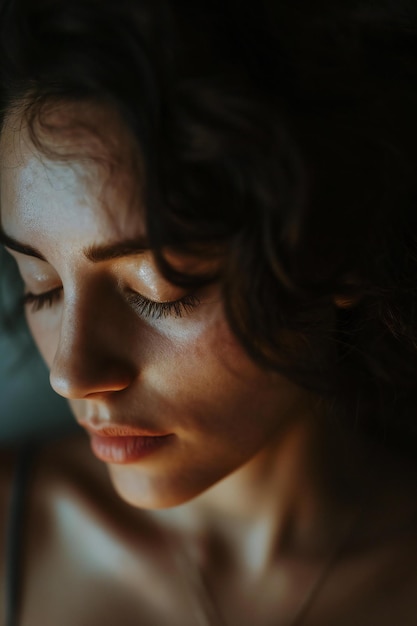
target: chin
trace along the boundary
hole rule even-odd
[[[211,486],[209,485],[199,488],[186,488],[178,482],[164,477],[149,476],[136,468],[123,467],[109,464],[108,467],[112,483],[117,493],[125,502],[134,507],[144,509],[152,510],[172,508],[186,503],[199,495]]]

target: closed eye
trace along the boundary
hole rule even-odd
[[[194,294],[190,294],[174,301],[158,302],[150,299],[130,289],[127,293],[127,299],[140,316],[147,318],[159,319],[171,316],[178,318],[183,316],[189,313],[200,304],[200,299]],[[27,306],[31,306],[31,312],[35,313],[45,308],[51,308],[61,300],[63,290],[62,285],[44,293],[38,294],[34,294],[30,292],[25,293],[22,298],[22,305]]]
[[[21,300],[22,305],[25,306],[31,305],[31,312],[36,312],[44,308],[51,308],[55,304],[61,299],[63,290],[62,286],[60,286],[44,293],[39,294],[35,294],[28,292],[24,294]]]
[[[159,319],[171,316],[178,318],[183,316],[189,313],[200,304],[200,299],[194,294],[190,294],[174,301],[158,302],[149,299],[135,291],[129,290],[127,294],[128,301],[138,313],[141,317]]]

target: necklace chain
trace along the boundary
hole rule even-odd
[[[199,568],[185,547],[181,551],[176,545],[172,552],[177,567],[185,577],[195,608],[195,613],[198,620],[195,626],[227,626]],[[339,559],[350,540],[361,516],[362,507],[351,516],[343,532],[317,576],[303,597],[287,626],[300,626],[307,615],[329,575]]]
[[[327,560],[300,603],[294,616],[288,624],[288,626],[300,626],[305,617],[312,606],[329,575],[340,558],[344,550],[348,544],[358,523],[362,510],[361,508],[358,512],[351,516],[339,540],[334,547]]]

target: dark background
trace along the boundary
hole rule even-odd
[[[12,323],[7,318],[10,301],[16,302],[21,288],[21,283],[13,262],[8,259],[4,251],[0,249],[0,425],[0,444],[14,444],[28,439],[54,437],[75,427],[66,401],[53,392],[49,385],[48,372],[29,335],[23,318],[14,305]]]

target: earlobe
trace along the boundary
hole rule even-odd
[[[352,308],[358,304],[361,298],[360,295],[345,296],[345,295],[334,296],[333,301],[337,308],[347,309]]]

